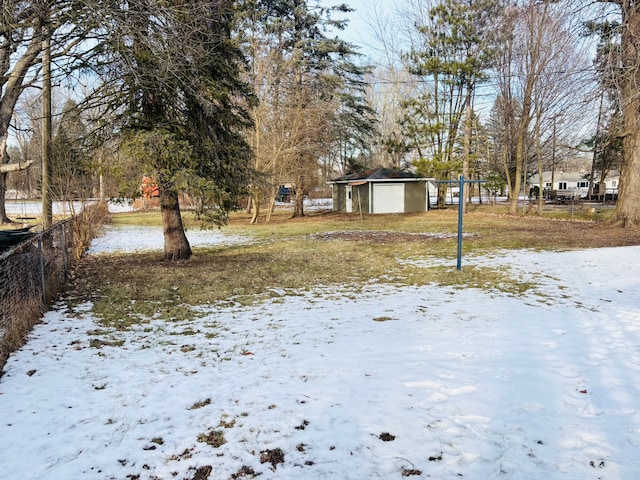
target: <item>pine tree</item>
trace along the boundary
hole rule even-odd
[[[202,1],[198,0],[132,0],[114,9],[103,8],[105,37],[101,47],[106,53],[95,66],[106,80],[102,94],[110,106],[124,135],[126,151],[137,158],[144,173],[155,178],[159,188],[165,242],[164,257],[169,260],[188,259],[192,253],[184,231],[178,196],[180,190],[189,186],[216,203],[209,211],[216,222],[223,223],[238,194],[242,192],[249,178],[251,153],[245,138],[245,131],[252,125],[246,108],[252,104],[252,94],[240,77],[245,66],[242,54],[231,35],[234,21],[233,2],[229,0]]]
[[[415,144],[421,146],[421,157],[417,164],[420,170],[430,170],[444,180],[461,165],[463,174],[468,177],[471,139],[472,102],[476,87],[486,79],[486,72],[492,63],[501,31],[496,26],[504,3],[500,0],[441,0],[429,10],[429,20],[418,27],[421,43],[414,46],[405,59],[410,72],[423,79],[424,83],[420,93],[406,103],[408,110],[407,118],[414,118],[407,126],[412,129]],[[455,151],[462,129],[464,144],[463,154],[457,156]],[[444,204],[444,188],[439,190],[439,205]]]

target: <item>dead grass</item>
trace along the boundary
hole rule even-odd
[[[12,320],[6,328],[3,335],[0,338],[0,373],[3,372],[4,367],[10,354],[20,348],[25,344],[28,334],[36,323],[38,323],[43,312],[43,306],[41,302],[33,299],[31,302],[22,306],[19,313]]]
[[[92,240],[96,237],[100,230],[107,221],[109,217],[108,206],[106,202],[98,202],[98,203],[86,206],[81,213],[77,215],[73,218],[72,225],[74,238],[73,249],[75,259],[80,259],[89,247]]]
[[[457,214],[453,209],[419,214],[363,216],[335,213],[312,214],[300,219],[290,219],[290,212],[278,212],[269,224],[248,225],[248,215],[238,213],[233,215],[229,226],[224,229],[229,233],[251,237],[255,240],[252,244],[213,248],[196,248],[193,258],[185,262],[164,262],[161,254],[145,253],[94,256],[85,259],[75,282],[73,296],[80,300],[93,300],[95,312],[108,327],[125,330],[130,324],[147,322],[152,318],[183,320],[198,316],[192,306],[224,302],[249,303],[288,294],[296,290],[331,285],[357,296],[357,287],[375,282],[420,285],[435,283],[460,288],[493,289],[517,295],[536,287],[497,269],[466,267],[461,271],[455,271]],[[463,242],[465,255],[508,249],[543,249],[560,250],[640,244],[640,231],[614,227],[602,222],[548,219],[532,216],[512,216],[478,210],[464,216],[465,237]],[[132,221],[160,226],[158,213],[116,216],[115,222]],[[423,268],[402,261],[426,256],[444,259],[452,265]]]

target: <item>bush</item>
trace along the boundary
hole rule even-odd
[[[74,258],[79,259],[88,249],[93,238],[97,236],[104,225],[109,219],[108,204],[103,201],[86,206],[80,214],[75,216],[73,220],[73,237],[74,235],[73,250]]]

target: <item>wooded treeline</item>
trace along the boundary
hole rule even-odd
[[[639,127],[640,3],[631,0],[584,2],[524,0],[407,0],[396,9],[392,29],[379,17],[373,26],[385,55],[372,62],[354,45],[340,38],[351,11],[350,7],[309,0],[4,0],[0,16],[0,222],[8,221],[4,206],[6,188],[32,194],[42,189],[41,157],[49,149],[53,175],[49,190],[57,198],[137,196],[143,176],[157,182],[165,229],[165,258],[189,258],[191,251],[183,231],[178,196],[185,192],[197,201],[199,215],[221,225],[240,198],[247,198],[255,222],[267,220],[283,185],[293,193],[294,216],[304,215],[304,196],[326,194],[325,180],[379,165],[406,170],[443,180],[459,175],[488,180],[487,189],[508,192],[514,214],[528,176],[556,168],[564,159],[583,154],[592,160],[592,182],[620,169],[621,182],[615,220],[624,224],[640,224],[640,170]],[[42,72],[51,65],[54,109],[50,131],[43,131]],[[50,44],[50,60],[42,54]]]

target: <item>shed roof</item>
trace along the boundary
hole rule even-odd
[[[348,183],[356,181],[363,181],[363,182],[379,180],[388,181],[412,181],[421,180],[422,178],[408,172],[386,168],[377,168],[349,174],[329,181],[328,183]]]

